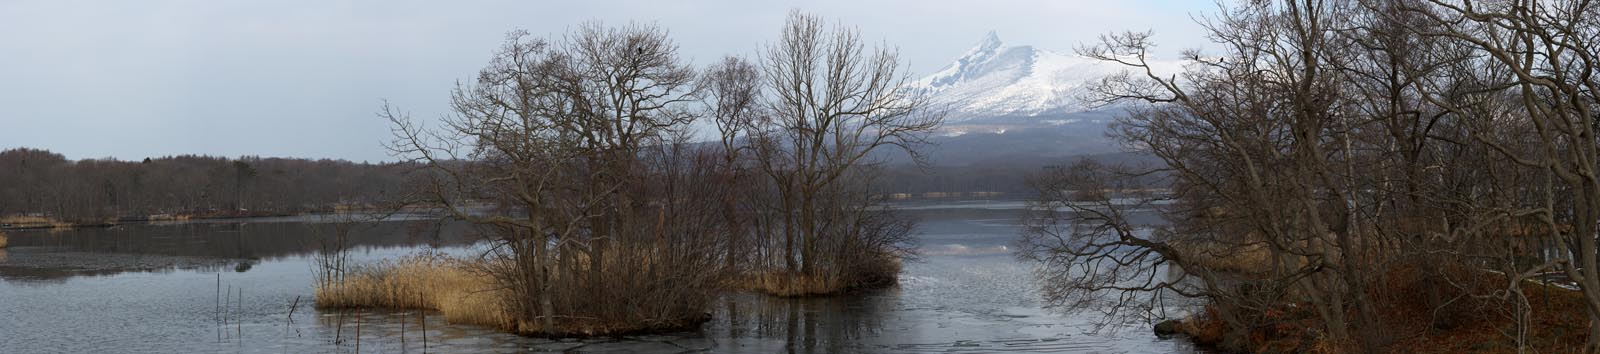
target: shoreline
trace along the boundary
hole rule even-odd
[[[28,217],[27,221],[8,221],[0,216],[0,230],[13,230],[17,231],[84,228],[106,228],[127,225],[143,225],[163,223],[178,223],[196,221],[248,219],[347,214],[358,213],[362,211],[314,211],[312,212],[259,212],[224,214],[160,216],[162,215],[131,216],[121,217],[110,220],[81,222],[68,222],[51,219],[35,217]]]

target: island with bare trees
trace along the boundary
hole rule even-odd
[[[940,123],[940,114],[905,89],[907,77],[893,49],[868,45],[855,29],[830,24],[816,15],[792,12],[780,36],[753,60],[733,56],[702,69],[685,66],[665,29],[637,23],[616,27],[591,22],[555,39],[514,31],[475,79],[452,90],[452,115],[439,126],[426,126],[389,105],[378,114],[392,122],[396,138],[389,148],[419,168],[423,180],[410,201],[441,208],[448,216],[482,226],[491,249],[477,259],[405,262],[321,286],[316,301],[320,307],[400,306],[428,308],[518,333],[548,336],[593,336],[692,328],[707,319],[708,304],[721,289],[746,289],[782,296],[824,295],[895,285],[914,224],[899,217],[870,188],[881,171],[872,163],[874,150],[899,149],[913,155]],[[452,306],[428,289],[449,289],[433,283],[458,281],[452,277],[414,277],[418,271],[469,273],[491,289],[476,306]],[[692,141],[696,121],[714,127],[717,139],[710,144]]]

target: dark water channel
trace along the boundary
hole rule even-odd
[[[54,231],[9,231],[11,247],[0,250],[0,353],[356,353],[356,313],[319,312],[311,307],[313,256],[325,239],[337,234],[337,226],[314,216]],[[553,340],[521,337],[469,326],[448,325],[438,316],[425,314],[428,353],[594,352],[599,353],[925,353],[968,352],[1085,353],[1194,353],[1188,342],[1155,338],[1143,323],[1095,334],[1092,315],[1060,315],[1040,309],[1027,265],[1014,260],[1008,245],[1017,235],[1022,203],[1001,200],[907,204],[901,210],[922,220],[921,259],[907,264],[899,288],[862,295],[808,299],[781,299],[751,294],[728,294],[714,304],[714,319],[698,332],[581,340]],[[424,251],[470,254],[473,245],[469,227],[414,220],[377,223],[351,229],[352,257],[360,261],[388,259]],[[367,311],[360,313],[360,353],[423,353],[420,313],[407,311]],[[218,323],[218,280],[224,293],[230,293],[227,327]]]

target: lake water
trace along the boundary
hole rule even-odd
[[[714,304],[714,319],[697,332],[578,340],[553,340],[522,337],[476,327],[446,324],[436,315],[411,311],[320,312],[311,306],[314,253],[338,231],[336,225],[314,217],[261,219],[51,231],[9,231],[11,248],[0,249],[0,353],[356,353],[378,353],[423,353],[425,333],[427,353],[519,353],[530,352],[617,353],[894,353],[972,352],[1081,353],[1194,353],[1188,341],[1156,339],[1145,324],[1131,324],[1094,331],[1098,316],[1055,314],[1041,308],[1027,264],[1016,261],[1008,245],[1017,235],[1022,204],[1014,201],[963,201],[903,204],[900,211],[921,220],[920,259],[906,264],[899,288],[859,295],[804,299],[783,299],[744,293],[728,294]],[[468,226],[415,220],[368,224],[349,231],[356,261],[389,259],[424,251],[470,254],[472,242]]]

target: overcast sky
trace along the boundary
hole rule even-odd
[[[247,155],[347,159],[357,161],[392,160],[379,145],[390,137],[387,124],[373,114],[385,98],[420,118],[445,115],[448,91],[456,80],[471,77],[488,59],[508,30],[522,28],[541,35],[557,35],[586,20],[609,23],[652,22],[669,29],[685,59],[700,67],[728,54],[752,56],[760,45],[776,37],[788,9],[797,8],[860,28],[865,37],[897,46],[912,71],[920,75],[938,70],[994,30],[1005,43],[1065,52],[1108,31],[1154,30],[1163,56],[1202,45],[1204,38],[1192,17],[1216,12],[1211,1],[1143,0],[1121,1],[996,0],[936,1],[831,0],[796,2],[729,0],[689,1],[230,1],[49,1],[0,0],[0,148],[25,147],[49,149],[73,159],[109,157],[131,160],[176,154]]]

